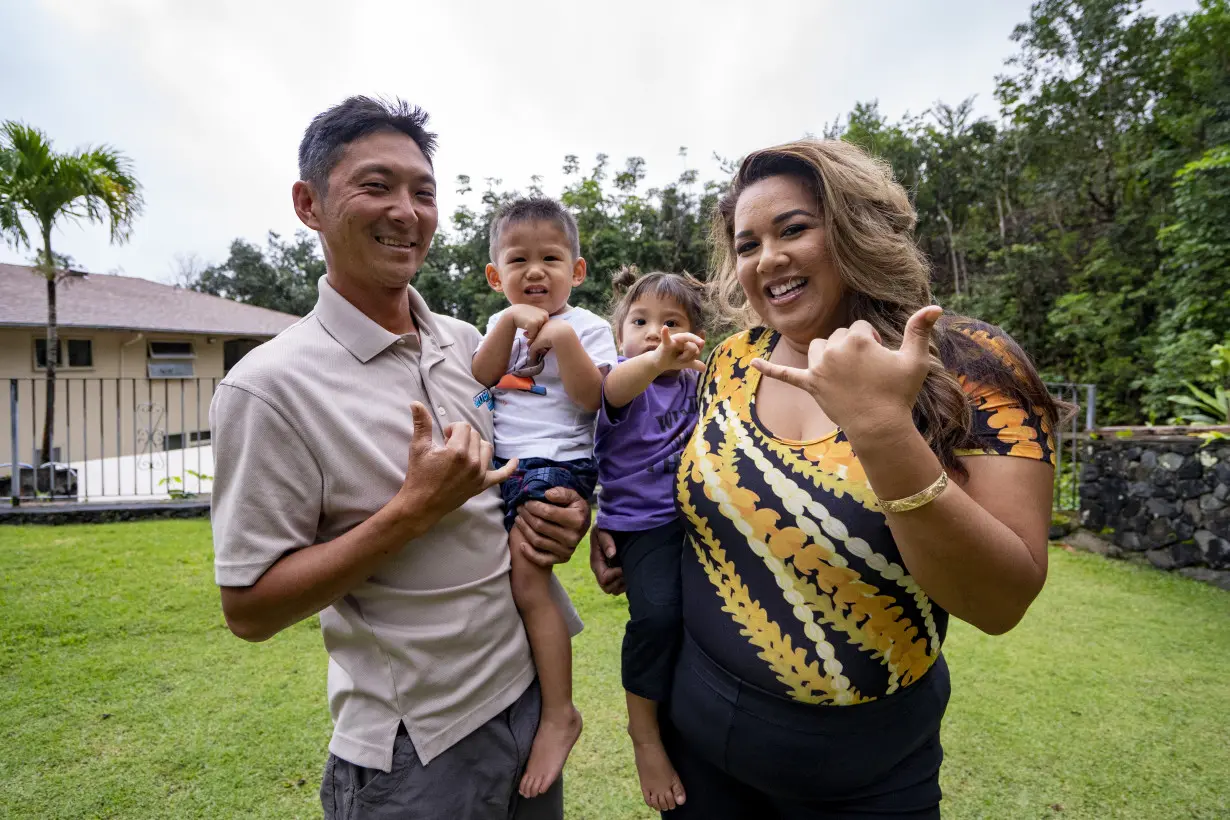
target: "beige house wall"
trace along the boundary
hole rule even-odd
[[[215,385],[224,375],[224,342],[245,337],[61,328],[61,339],[91,339],[93,368],[59,368],[57,374],[55,445],[63,462],[137,454],[155,455],[173,445],[193,446],[195,432],[208,430],[208,407]],[[35,448],[41,445],[46,390],[43,372],[35,367],[34,340],[45,336],[42,328],[0,328],[0,463],[31,462]],[[193,378],[147,378],[149,341],[192,341],[195,353]],[[18,390],[18,458],[13,458],[11,442],[11,390],[15,379]]]

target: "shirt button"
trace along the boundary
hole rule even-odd
[[[398,345],[405,345],[405,339],[403,339],[399,338],[396,343]]]
[[[445,408],[442,406],[438,406],[436,410],[437,410],[437,414],[440,416],[444,416],[446,412]]]

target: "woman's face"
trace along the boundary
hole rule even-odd
[[[803,349],[814,339],[826,337],[844,323],[843,299],[844,287],[828,249],[818,200],[803,181],[794,176],[780,175],[761,180],[747,187],[738,198],[734,215],[734,248],[736,255],[736,274],[750,305],[766,324]]]

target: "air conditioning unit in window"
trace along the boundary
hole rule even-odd
[[[149,361],[147,367],[148,379],[167,379],[190,378],[194,376],[194,348],[192,342],[166,341],[150,341],[148,348]]]
[[[194,374],[194,363],[190,360],[185,361],[148,362],[148,379],[165,379],[192,378]]]

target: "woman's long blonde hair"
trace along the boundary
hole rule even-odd
[[[853,144],[834,140],[803,140],[751,153],[742,162],[727,192],[720,200],[711,224],[712,264],[710,279],[715,310],[730,322],[747,329],[763,322],[750,306],[735,273],[734,214],[739,195],[751,184],[778,175],[799,179],[814,193],[821,210],[827,248],[845,287],[845,311],[850,321],[861,319],[871,324],[889,348],[899,348],[907,320],[920,308],[933,303],[928,262],[912,237],[917,215],[903,187],[895,181],[890,167]],[[1039,408],[1052,429],[1059,411],[1023,352],[1010,339],[1004,342],[1012,356],[1019,359],[1025,371],[1016,378],[1000,364],[984,360],[980,347],[955,329],[960,317],[944,317],[931,344],[931,367],[914,408],[914,421],[943,464],[962,473],[955,450],[976,446],[970,405],[950,367],[972,364],[972,376],[1009,391],[1027,407]]]

